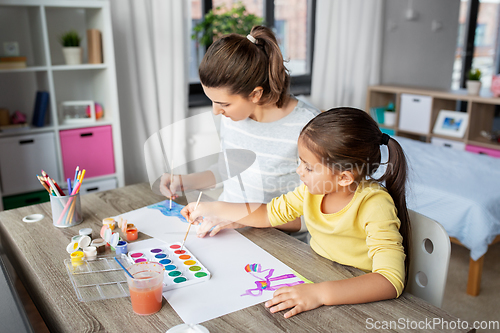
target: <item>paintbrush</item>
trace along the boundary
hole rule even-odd
[[[172,207],[172,201],[173,193],[171,193],[170,200],[170,204],[169,208],[171,211]],[[173,180],[173,173],[171,173],[170,184],[171,187]]]
[[[180,251],[181,250],[182,251],[185,241],[188,235],[190,228],[191,224],[188,220],[188,223],[189,225],[183,241],[181,247]],[[195,211],[198,205],[202,195],[202,192],[200,192],[199,196],[194,209],[193,212]]]
[[[133,279],[134,279],[133,275],[128,271],[118,259],[117,257],[114,257],[115,260],[120,266],[124,271],[129,276]]]
[[[173,179],[173,157],[172,159],[171,168],[170,172],[171,170],[170,183],[170,190],[172,185]],[[172,201],[173,193],[171,193],[170,200],[169,209],[171,212],[172,206]]]

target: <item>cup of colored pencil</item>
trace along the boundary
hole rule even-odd
[[[67,179],[68,188],[66,192],[58,185],[56,181],[48,176],[46,172],[42,170],[42,176],[37,175],[38,179],[44,188],[49,192],[52,212],[53,225],[57,227],[70,227],[78,224],[82,222],[83,218],[79,191],[85,174],[85,169],[81,170],[81,172],[78,166],[75,171],[75,176],[73,184],[70,178]]]

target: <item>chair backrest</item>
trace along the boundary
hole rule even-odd
[[[409,214],[412,232],[411,241],[411,260],[409,270],[408,284],[406,288],[406,291],[429,302],[437,307],[441,307],[447,278],[451,247],[449,236],[443,227],[437,222],[429,218],[409,209]]]

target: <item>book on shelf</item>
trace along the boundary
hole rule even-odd
[[[45,124],[45,119],[46,111],[48,106],[49,98],[49,93],[44,91],[38,91],[36,95],[36,97],[34,109],[33,114],[32,125],[38,127],[43,127]]]
[[[0,57],[0,69],[7,69],[26,68],[27,66],[26,61],[26,57],[20,56],[13,56],[11,57]]]
[[[0,62],[0,69],[12,69],[25,68],[27,67],[26,62]]]
[[[12,124],[1,126],[0,127],[0,133],[5,132],[21,131],[30,129],[29,125],[27,123],[24,123],[20,124]]]

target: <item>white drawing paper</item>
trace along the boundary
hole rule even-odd
[[[212,274],[211,280],[202,283],[169,291],[163,294],[165,298],[185,323],[200,323],[271,299],[276,286],[297,284],[304,283],[290,268],[255,244],[235,230],[227,229],[223,230],[213,237],[197,238],[195,229],[192,227],[185,244]],[[182,241],[187,230],[187,222],[183,222],[177,217],[163,215],[159,210],[146,207],[128,213],[120,215],[136,226],[139,230],[157,239],[149,240],[129,244],[132,250],[137,246],[155,246],[155,242],[161,241],[171,243]]]

